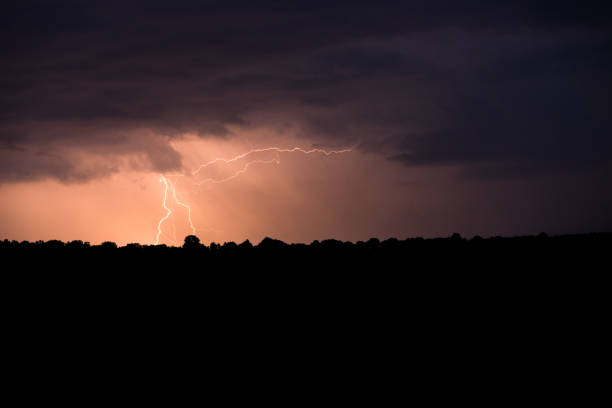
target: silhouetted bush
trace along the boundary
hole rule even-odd
[[[189,235],[185,237],[184,241],[183,248],[188,249],[196,249],[200,247],[201,245],[200,240],[197,236],[193,235]]]
[[[257,248],[267,251],[278,250],[282,250],[288,245],[282,241],[276,239],[268,238],[270,237],[265,237],[257,246]]]
[[[90,242],[84,242],[80,240],[74,240],[66,244],[66,248],[73,250],[81,250],[85,248],[90,246]]]
[[[105,241],[99,246],[103,249],[106,250],[110,250],[117,249],[117,244],[114,242],[109,241]]]
[[[243,251],[249,250],[253,248],[253,246],[249,240],[248,239],[246,240],[240,244],[239,245],[239,249]]]

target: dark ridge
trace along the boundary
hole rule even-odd
[[[403,240],[392,238],[382,241],[374,237],[365,242],[360,240],[355,243],[348,241],[342,241],[334,239],[316,240],[309,244],[297,243],[286,243],[280,240],[269,237],[263,238],[261,242],[254,246],[248,239],[239,244],[232,242],[218,243],[212,242],[210,246],[201,243],[199,237],[192,235],[186,236],[182,247],[218,248],[230,246],[235,247],[250,247],[271,249],[272,248],[300,247],[307,246],[316,247],[322,245],[332,247],[350,246],[385,247],[410,244],[411,243],[472,242],[537,242],[533,240],[540,240],[548,239],[552,242],[583,241],[608,241],[612,236],[612,232],[604,232],[581,234],[571,234],[550,236],[543,232],[536,235],[528,235],[511,237],[495,236],[486,239],[476,235],[471,238],[462,237],[459,233],[454,233],[449,237],[425,238],[419,237],[407,238]],[[51,248],[55,249],[66,248],[96,248],[101,247],[109,249],[144,248],[178,248],[170,247],[165,244],[151,245],[136,243],[129,243],[122,247],[111,241],[105,241],[98,245],[92,245],[89,241],[76,240],[65,242],[59,240],[39,241],[31,242],[26,240],[20,241],[4,239],[0,241],[0,249],[6,249],[22,247],[33,248]]]
[[[59,262],[63,268],[104,269],[113,264],[109,271],[128,270],[132,272],[171,269],[179,272],[176,267],[180,265],[183,271],[209,271],[217,273],[220,267],[239,270],[262,268],[290,271],[308,270],[317,272],[326,269],[338,272],[355,271],[368,267],[373,271],[389,271],[417,273],[428,271],[448,271],[462,269],[476,271],[492,271],[511,270],[518,272],[534,267],[545,268],[550,264],[565,268],[595,267],[596,262],[609,263],[607,255],[612,248],[612,233],[601,233],[549,236],[544,233],[534,236],[502,237],[483,238],[479,236],[467,239],[456,233],[446,238],[424,239],[420,237],[401,240],[394,238],[381,241],[374,237],[367,241],[347,242],[331,239],[304,244],[288,244],[282,241],[266,237],[258,245],[252,245],[248,240],[238,245],[233,242],[202,244],[197,236],[191,235],[187,236],[182,247],[170,247],[166,245],[146,245],[131,243],[121,247],[109,241],[96,245],[78,240],[65,243],[57,240],[29,242],[0,241],[0,257],[13,261],[22,269],[36,266],[41,263],[55,265]]]
[[[113,302],[171,302],[186,309],[201,310],[203,301],[212,310],[223,313],[220,309],[242,307],[244,312],[253,305],[283,309],[288,304],[300,303],[299,308],[327,308],[331,302],[337,307],[341,304],[367,314],[370,307],[383,308],[392,314],[409,306],[414,313],[450,313],[459,305],[482,312],[491,307],[526,309],[550,305],[558,307],[569,302],[575,307],[599,308],[598,302],[605,301],[612,261],[612,232],[551,236],[543,233],[533,236],[483,238],[479,236],[467,239],[457,234],[445,238],[371,239],[354,243],[330,239],[304,244],[289,244],[267,237],[255,246],[248,241],[238,244],[231,242],[203,245],[196,236],[187,236],[182,247],[133,243],[120,247],[111,241],[96,245],[77,240],[66,243],[57,240],[32,242],[0,241],[0,255],[3,267],[0,277],[5,292],[18,297],[42,299],[53,304],[63,297],[78,298],[70,307],[96,299],[106,306]]]
[[[335,240],[314,241],[310,244],[288,244],[269,238],[254,246],[249,242],[202,245],[197,237],[187,236],[183,248],[133,243],[120,247],[107,241],[99,246],[80,241],[21,242],[0,240],[1,279],[11,350],[27,349],[16,356],[38,358],[37,350],[68,350],[80,357],[88,355],[131,361],[136,350],[142,350],[143,367],[159,363],[153,357],[163,350],[190,362],[194,354],[231,371],[259,356],[258,368],[275,360],[307,367],[307,375],[325,373],[331,361],[352,373],[371,372],[396,377],[398,367],[414,369],[417,377],[433,378],[442,371],[455,381],[472,381],[469,372],[477,372],[494,382],[534,376],[532,383],[541,386],[543,371],[529,368],[536,363],[561,379],[569,372],[586,372],[580,361],[599,361],[608,339],[604,334],[607,319],[612,232],[580,235],[474,238],[466,239],[457,234],[447,238],[372,239],[354,243]]]

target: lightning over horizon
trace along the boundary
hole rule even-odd
[[[200,186],[206,183],[218,184],[227,182],[232,180],[247,172],[250,167],[255,164],[280,164],[280,153],[293,153],[298,152],[307,155],[316,153],[328,156],[351,152],[353,148],[348,148],[337,150],[327,150],[319,148],[305,149],[298,147],[290,148],[268,147],[267,148],[253,149],[228,159],[226,158],[216,158],[200,165],[195,170],[190,173],[190,177],[197,177],[198,174],[205,169],[219,163],[227,165],[249,157],[251,155],[258,153],[274,152],[277,155],[271,159],[255,159],[248,161],[240,168],[229,175],[221,178],[210,177],[200,180],[193,181],[193,185]],[[154,244],[158,245],[162,234],[176,245],[176,240],[171,239],[163,232],[162,227],[163,223],[174,213],[168,206],[168,190],[170,190],[175,203],[187,210],[187,217],[189,226],[194,236],[197,230],[192,220],[191,206],[178,199],[176,188],[177,181],[168,180],[168,177],[185,177],[187,174],[179,174],[165,175],[161,174],[160,180],[164,185],[164,190],[162,206],[166,213],[159,221],[157,227],[157,234]]]
[[[167,207],[167,196],[169,187],[167,178],[162,175],[159,181],[164,183],[164,191],[162,205],[165,210],[166,210],[166,214],[159,220],[157,228],[157,234],[155,242],[156,246],[159,242],[159,238],[163,233],[161,228],[162,224],[165,220],[169,218],[172,213],[171,209]]]
[[[186,235],[198,235],[204,244],[272,238],[301,243],[333,239],[348,241],[414,236],[433,238],[455,234],[487,236],[581,233],[612,230],[612,74],[612,1],[427,1],[327,2],[177,1],[27,0],[2,3],[0,70],[0,240],[80,240],[87,242],[181,246]]]

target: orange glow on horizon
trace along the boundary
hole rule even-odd
[[[298,152],[307,155],[316,153],[328,156],[352,152],[352,148],[337,150],[328,150],[317,148],[309,149],[305,149],[298,147],[287,149],[276,147],[269,147],[258,149],[252,149],[245,153],[240,154],[229,159],[221,158],[216,158],[201,165],[195,170],[191,172],[191,176],[196,177],[203,170],[218,163],[230,164],[242,159],[246,159],[251,155],[258,153],[275,152],[277,157],[267,160],[256,159],[248,161],[238,170],[233,172],[229,176],[219,179],[211,177],[193,182],[196,185],[200,186],[208,182],[216,184],[224,183],[234,179],[243,174],[254,164],[269,164],[273,163],[280,164],[279,153],[293,153]],[[154,243],[158,245],[161,235],[165,236],[176,244],[176,241],[168,237],[162,230],[162,225],[172,214],[172,210],[167,207],[167,201],[168,189],[171,189],[175,203],[187,209],[188,213],[188,220],[193,236],[197,233],[196,228],[192,222],[190,206],[178,200],[176,190],[176,182],[169,181],[166,177],[185,177],[185,174],[174,174],[170,175],[161,175],[160,181],[164,183],[164,193],[162,202],[162,206],[167,213],[160,219],[157,225],[157,234]]]
[[[113,174],[79,183],[64,183],[54,180],[0,184],[0,239],[35,241],[57,239],[64,241],[81,240],[96,244],[111,240],[122,246],[128,243],[182,245],[185,235],[196,234],[203,243],[251,240],[255,244],[267,236],[288,242],[309,242],[331,238],[350,241],[366,240],[372,237],[445,236],[456,231],[482,233],[467,226],[470,221],[457,215],[475,203],[468,201],[470,185],[442,183],[452,177],[452,170],[419,169],[407,172],[401,163],[390,161],[379,155],[365,154],[355,149],[316,149],[274,147],[254,148],[254,144],[261,146],[296,146],[300,140],[290,139],[283,143],[271,136],[250,134],[236,140],[206,139],[187,136],[173,141],[172,146],[182,158],[183,168],[176,172],[159,173],[147,169],[135,155],[136,167],[129,167],[132,157],[126,156]],[[490,223],[494,213],[486,208],[478,213],[483,226]],[[83,162],[89,158],[83,153]]]

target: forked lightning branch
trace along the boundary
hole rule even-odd
[[[268,148],[254,149],[247,152],[228,159],[224,158],[216,158],[201,165],[189,174],[195,178],[194,185],[201,185],[208,183],[216,184],[228,182],[247,172],[252,165],[259,164],[280,164],[280,154],[284,153],[319,154],[326,156],[336,155],[351,152],[352,148],[337,150],[327,150],[318,148],[308,149],[297,147],[286,149],[275,147],[266,147]],[[165,236],[172,241],[176,243],[176,241],[169,238],[163,231],[163,223],[174,213],[168,206],[169,192],[175,204],[179,206],[184,207],[187,211],[187,221],[194,236],[197,232],[192,219],[192,214],[191,207],[183,201],[179,200],[176,189],[176,181],[172,182],[171,178],[180,177],[184,177],[185,174],[162,175],[161,174],[160,179],[164,186],[164,190],[162,204],[165,213],[159,221],[157,227],[157,234],[155,240],[155,245],[158,245],[161,237]],[[200,178],[198,179],[204,170],[218,164],[225,165],[230,165],[243,159],[247,161],[238,169],[233,171],[228,175],[223,176]],[[253,159],[249,160],[249,158],[258,153],[276,153],[275,157],[271,159]]]

